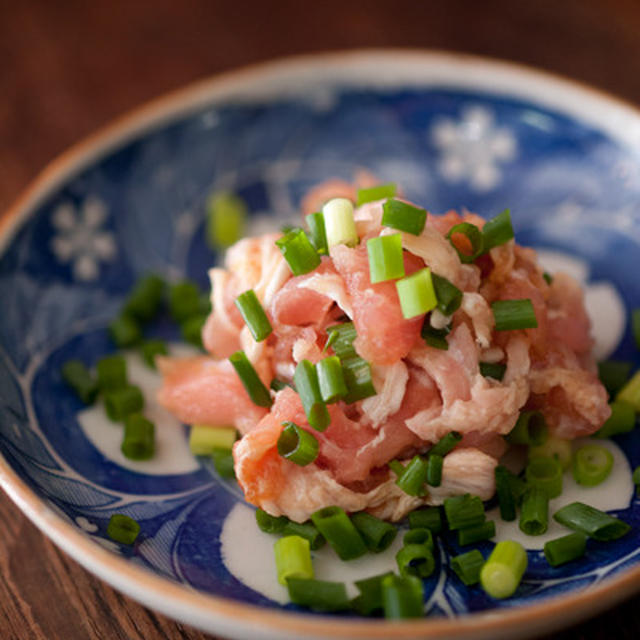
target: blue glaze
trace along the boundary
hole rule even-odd
[[[384,181],[397,180],[408,198],[437,213],[463,206],[489,217],[510,206],[519,240],[588,260],[591,280],[609,280],[619,289],[627,309],[640,306],[640,281],[637,270],[640,241],[640,160],[601,132],[574,119],[522,101],[479,92],[429,89],[391,90],[344,90],[320,104],[295,99],[250,105],[228,104],[179,119],[132,140],[82,171],[45,199],[22,224],[0,259],[0,449],[10,465],[31,488],[65,518],[117,553],[170,579],[213,593],[268,607],[280,607],[238,582],[223,566],[217,540],[226,514],[241,497],[236,487],[218,478],[209,463],[185,475],[143,476],[108,461],[84,436],[75,417],[81,405],[59,378],[60,363],[75,356],[90,364],[112,350],[105,329],[135,278],[151,270],[171,279],[187,276],[207,287],[206,270],[219,259],[204,242],[204,205],[211,190],[229,189],[244,197],[256,222],[267,216],[293,220],[306,189],[331,176],[351,180],[357,168],[366,168]],[[500,604],[488,598],[479,587],[465,588],[447,567],[447,557],[459,553],[453,537],[440,541],[439,587],[432,578],[426,591],[435,614],[454,615],[496,607],[512,607],[591,585],[640,561],[640,535],[637,528],[626,538],[607,545],[590,544],[586,561],[552,570],[539,552],[530,552],[530,571],[515,597]],[[117,510],[141,521],[142,534],[133,549],[104,541],[108,517]],[[633,468],[640,463],[640,438],[634,433],[619,438]],[[628,327],[616,355],[640,364]],[[474,161],[472,129],[493,152]],[[619,515],[637,527],[640,523],[640,503],[636,501]],[[164,338],[177,338],[176,329],[161,321],[150,330]],[[86,236],[73,238],[79,223],[86,225]],[[492,545],[482,544],[487,555]]]

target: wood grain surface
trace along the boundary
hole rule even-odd
[[[147,100],[199,78],[242,65],[290,54],[336,49],[395,46],[450,49],[519,61],[590,83],[640,106],[640,0],[379,0],[357,1],[341,0],[258,2],[203,0],[0,0],[0,212],[4,211],[34,176],[57,154],[108,121]],[[154,613],[107,587],[54,547],[3,494],[0,498],[0,640],[165,639],[197,640],[211,637]],[[640,625],[640,596],[603,615],[546,639],[636,639]]]

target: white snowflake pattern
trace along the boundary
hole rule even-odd
[[[51,240],[51,250],[61,263],[71,263],[74,279],[81,281],[90,281],[98,278],[100,261],[109,261],[113,259],[116,253],[116,246],[115,239],[112,233],[101,229],[107,217],[107,210],[105,204],[99,199],[95,197],[88,197],[78,209],[69,203],[60,204],[54,211],[52,217],[52,223],[57,232]]]
[[[489,191],[498,185],[501,179],[500,164],[515,159],[517,151],[517,140],[509,128],[496,126],[493,113],[485,107],[475,105],[464,108],[458,123],[451,118],[444,117],[437,120],[432,127],[430,133],[431,141],[442,153],[439,163],[439,169],[445,179],[451,182],[459,182],[467,178],[472,188],[478,191]]]
[[[94,523],[90,522],[86,517],[82,516],[77,516],[75,519],[76,524],[84,531],[90,533],[94,533],[98,530],[98,526]]]

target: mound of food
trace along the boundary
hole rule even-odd
[[[224,268],[210,269],[212,310],[202,333],[208,356],[157,359],[164,379],[159,401],[186,424],[234,425],[242,435],[233,448],[236,477],[248,501],[274,516],[284,515],[301,523],[322,507],[339,506],[348,512],[365,511],[395,522],[420,505],[442,503],[446,498],[469,493],[487,501],[495,492],[495,467],[509,445],[505,438],[532,416],[543,417],[550,434],[562,440],[585,436],[599,429],[611,413],[591,352],[590,326],[580,287],[568,274],[545,275],[532,249],[516,245],[508,211],[487,222],[473,213],[434,215],[388,193],[384,186],[362,191],[355,209],[355,190],[325,202],[321,212],[307,216],[310,232],[297,229],[241,240],[227,251]],[[316,191],[326,200],[326,187]]]

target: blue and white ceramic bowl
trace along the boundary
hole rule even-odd
[[[616,512],[635,527],[623,540],[592,550],[584,564],[550,570],[538,552],[530,552],[530,571],[515,598],[499,603],[484,597],[479,588],[464,589],[443,564],[428,588],[429,618],[394,624],[339,615],[310,614],[271,600],[245,585],[227,570],[221,556],[220,533],[228,513],[243,500],[238,490],[185,452],[183,428],[165,436],[176,453],[154,467],[135,467],[117,456],[117,448],[96,440],[81,423],[80,404],[60,381],[59,366],[72,356],[92,362],[112,349],[105,328],[137,276],[152,270],[172,279],[187,276],[206,286],[206,270],[217,258],[204,243],[204,204],[209,193],[222,189],[237,192],[249,205],[253,229],[296,216],[300,198],[310,186],[329,177],[351,178],[359,167],[402,185],[407,197],[436,212],[465,207],[488,216],[510,206],[520,241],[567,256],[596,301],[608,300],[612,312],[600,319],[600,351],[640,364],[624,314],[640,304],[640,114],[631,108],[587,88],[513,65],[444,54],[366,51],[295,59],[249,69],[198,84],[143,108],[69,151],[51,165],[2,220],[0,270],[0,483],[21,508],[57,544],[88,569],[142,603],[204,629],[236,638],[466,637],[486,638],[537,634],[595,613],[631,593],[640,583],[640,503],[633,497]],[[130,549],[107,540],[106,523],[113,512],[132,514],[143,526],[139,541]],[[640,463],[640,438],[634,433],[618,439],[632,468]],[[172,337],[170,328],[158,327],[159,334]],[[442,544],[442,560],[453,550]]]

